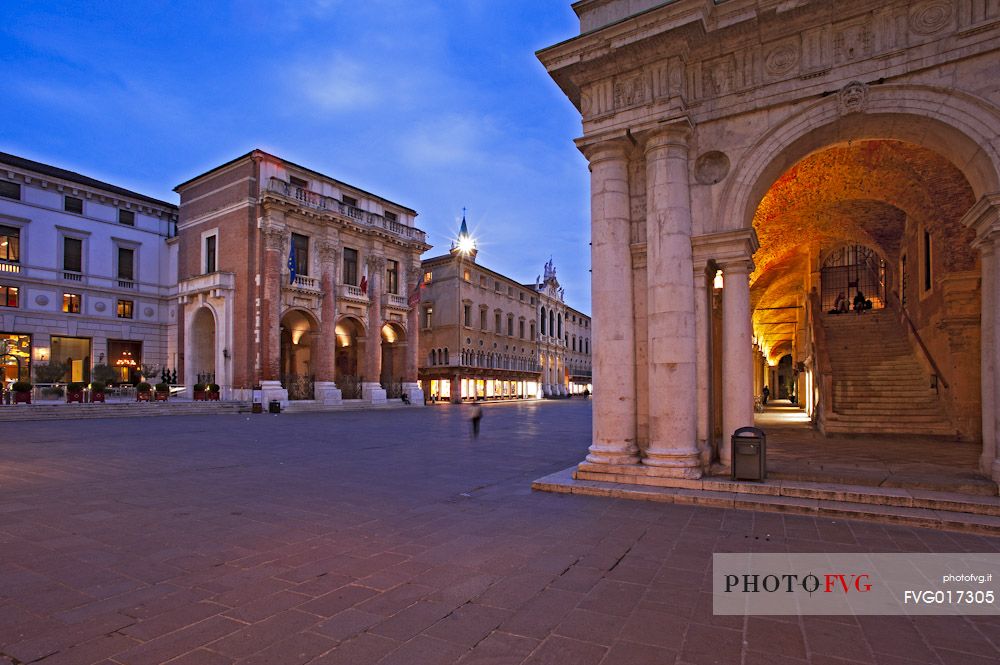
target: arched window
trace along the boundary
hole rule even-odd
[[[563,314],[559,313],[557,319],[558,317],[558,333],[557,337],[561,337],[563,336],[562,327],[562,315]]]
[[[551,309],[549,312],[549,336],[556,336],[555,318],[554,313]],[[543,330],[542,334],[544,335],[545,331]]]
[[[447,347],[444,350],[443,364],[445,365],[449,365],[450,364],[449,359],[449,351]]]
[[[429,364],[432,366],[436,365],[435,351],[432,349],[429,354]]]
[[[546,310],[543,306],[541,309],[541,335],[546,335]]]

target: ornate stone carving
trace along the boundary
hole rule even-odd
[[[951,24],[954,4],[951,0],[927,0],[916,4],[910,9],[909,20],[910,29],[914,32],[921,35],[929,35],[940,31]]]
[[[336,264],[338,260],[339,252],[337,245],[335,243],[327,241],[320,241],[317,245],[317,250],[321,263],[326,264]]]
[[[695,178],[700,184],[707,185],[713,185],[721,181],[728,174],[730,167],[730,161],[728,157],[725,153],[718,151],[709,151],[698,157],[695,163]]]
[[[46,306],[49,302],[49,298],[44,295],[38,295],[35,299],[36,304],[40,306]]]
[[[614,87],[614,108],[625,108],[644,103],[647,98],[646,82],[643,75],[640,73],[622,79],[616,80]]]
[[[842,115],[859,112],[864,112],[867,104],[868,92],[868,88],[866,84],[858,81],[852,81],[842,88],[838,94],[839,110]]]
[[[386,258],[382,256],[369,256],[367,260],[367,264],[370,272],[381,276],[386,267]]]
[[[151,307],[146,307],[143,311],[144,316],[147,318],[151,318],[153,317],[155,312],[154,311]]]
[[[107,306],[104,302],[98,302],[94,305],[94,309],[99,312],[103,312],[105,311]]]
[[[280,251],[283,249],[285,240],[285,231],[284,227],[271,224],[266,224],[261,227],[261,233],[262,233],[266,250],[273,251]]]
[[[835,61],[839,63],[856,61],[868,58],[873,54],[873,43],[872,32],[870,24],[866,22],[845,25],[835,29],[834,38],[834,51]]]
[[[790,73],[798,67],[800,60],[800,49],[798,37],[772,44],[765,47],[764,64],[765,75],[771,78],[776,78],[784,76]]]
[[[724,95],[734,89],[735,67],[734,56],[730,55],[715,59],[704,63],[703,68],[706,92],[710,95]]]

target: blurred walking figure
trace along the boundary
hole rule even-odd
[[[480,427],[480,423],[483,415],[481,406],[477,403],[473,405],[473,410],[471,420],[473,437],[478,438]]]

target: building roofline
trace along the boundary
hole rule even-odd
[[[100,189],[104,191],[139,200],[162,207],[177,211],[178,205],[155,198],[72,171],[4,152],[0,152],[0,164],[31,171],[54,178],[58,178],[86,186]]]
[[[178,192],[183,188],[207,176],[247,159],[267,158],[296,168],[357,192],[367,197],[389,204],[394,207],[417,216],[418,212],[411,208],[370,192],[354,185],[349,184],[318,171],[283,158],[260,149],[254,149],[248,152],[189,179],[175,186],[173,191]]]

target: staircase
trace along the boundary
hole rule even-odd
[[[947,417],[937,394],[931,387],[931,379],[918,361],[902,326],[892,310],[881,309],[867,312],[859,316],[853,313],[823,316],[821,320],[826,336],[827,350],[833,371],[832,411],[824,420],[822,427],[824,433],[895,434],[941,437],[956,437],[956,430]]]
[[[67,420],[107,418],[200,415],[234,414],[250,411],[250,404],[246,402],[231,401],[221,402],[168,401],[164,403],[112,402],[104,404],[79,404],[49,403],[9,405],[0,406],[0,422],[43,420]]]

